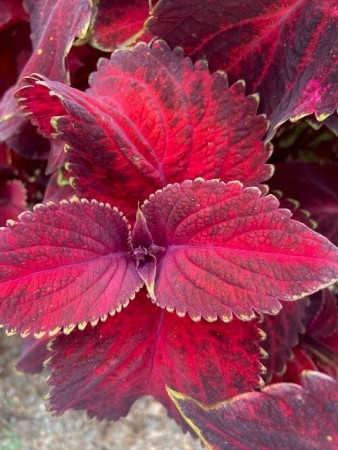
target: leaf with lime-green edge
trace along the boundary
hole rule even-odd
[[[212,71],[221,69],[227,71],[231,82],[243,77],[247,84],[249,93],[257,92],[261,95],[260,112],[265,113],[271,122],[269,137],[273,135],[278,126],[289,119],[297,120],[302,117],[315,113],[318,119],[323,120],[338,110],[338,68],[337,47],[338,25],[338,9],[336,0],[322,0],[318,2],[311,0],[285,0],[281,1],[267,0],[233,0],[229,1],[217,0],[161,0],[153,6],[146,28],[155,36],[162,38],[173,48],[179,44],[194,61],[204,57],[208,60]]]
[[[92,0],[25,0],[24,5],[30,17],[32,48],[32,53],[28,61],[23,68],[16,84],[5,93],[0,103],[0,141],[6,140],[17,133],[24,122],[24,117],[20,112],[13,96],[14,92],[21,86],[22,78],[34,72],[38,72],[53,79],[63,82],[69,82],[65,62],[65,58],[69,52],[75,37],[85,35],[90,22],[93,7]]]
[[[65,141],[70,147],[67,156],[79,195],[113,203],[133,221],[138,202],[143,201],[152,193],[170,183],[202,176],[207,179],[220,178],[225,181],[240,180],[246,185],[257,185],[268,179],[272,173],[272,167],[266,163],[272,149],[262,141],[267,128],[267,122],[264,117],[256,115],[258,100],[256,96],[246,97],[244,83],[240,81],[229,87],[225,73],[219,72],[210,75],[206,61],[200,61],[194,65],[178,48],[172,52],[164,42],[158,41],[151,46],[141,43],[131,50],[116,51],[109,60],[101,58],[97,71],[90,78],[91,88],[84,93],[38,75],[33,75],[25,80],[27,85],[15,94],[20,105],[34,124],[38,125],[42,133]]]
[[[293,301],[332,283],[338,279],[338,249],[325,238],[298,222],[291,219],[290,211],[278,208],[278,201],[273,195],[263,196],[257,187],[245,187],[237,181],[227,183],[211,180],[196,179],[195,181],[187,180],[180,184],[170,185],[150,196],[140,208],[153,241],[152,247],[156,252],[156,273],[154,283],[146,285],[152,298],[160,307],[172,309],[181,315],[187,313],[195,320],[204,319],[212,321],[218,317],[226,321],[234,315],[247,321],[254,316],[254,311],[275,315],[281,308],[280,300]],[[151,254],[152,248],[146,248]],[[139,215],[135,224],[141,219]]]
[[[134,261],[129,254],[130,227],[122,214],[108,205],[92,201],[73,199],[59,204],[36,205],[32,213],[27,211],[21,214],[18,222],[8,221],[6,228],[0,229],[0,321],[7,329],[9,333],[19,332],[23,335],[34,333],[39,336],[49,333],[54,335],[62,328],[65,333],[69,332],[77,325],[83,327],[89,321],[93,323],[106,319],[108,314],[120,310],[129,303],[143,283],[137,273]]]
[[[252,392],[236,396],[231,399],[208,406],[195,400],[191,397],[167,387],[168,394],[186,422],[201,439],[208,449],[217,450],[234,449],[238,450],[257,449],[266,450],[270,449],[283,450],[287,449],[308,450],[322,449],[333,450],[337,448],[338,434],[338,380],[313,371],[305,371],[302,376],[301,386],[290,383],[280,383],[264,387],[261,392]]]
[[[143,24],[148,17],[150,8],[148,0],[99,0],[96,5],[96,9],[93,20],[85,40],[89,40],[90,45],[102,51],[111,52],[122,46],[123,47],[133,45],[141,39],[143,42],[152,40],[152,36],[143,30]]]
[[[70,336],[59,335],[51,345],[51,358],[47,366],[52,370],[47,382],[51,387],[49,407],[53,412],[60,414],[69,409],[86,410],[90,417],[95,417],[101,420],[116,420],[127,414],[133,402],[145,395],[151,395],[165,406],[170,414],[180,423],[184,422],[167,395],[164,385],[170,385],[178,390],[189,393],[201,401],[212,403],[221,398],[226,398],[258,388],[262,385],[261,375],[264,369],[259,361],[262,355],[260,345],[262,336],[256,320],[246,323],[237,319],[227,324],[220,321],[210,324],[203,320],[195,324],[189,317],[181,318],[158,307],[150,302],[145,290],[141,290],[131,304],[119,314],[92,328],[89,323],[85,330],[74,330]]]

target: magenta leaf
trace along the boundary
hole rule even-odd
[[[314,450],[318,449],[333,450],[337,448],[338,430],[338,384],[337,380],[315,372],[308,371],[303,373],[301,386],[289,383],[284,383],[268,386],[260,392],[243,394],[224,402],[219,402],[214,405],[207,406],[186,395],[168,388],[168,393],[185,420],[200,437],[207,448],[217,450],[234,449],[238,450],[257,449],[267,450],[271,449],[282,450],[288,449],[307,450]]]
[[[129,256],[129,230],[128,225],[122,214],[106,205],[93,201],[78,200],[70,203],[64,201],[58,206],[51,204],[47,206],[39,205],[34,208],[34,213],[26,212],[19,217],[20,221],[8,223],[8,227],[1,230],[0,250],[1,254],[0,269],[0,314],[2,323],[11,331],[18,331],[25,335],[31,332],[42,335],[48,332],[55,334],[62,326],[65,332],[70,332],[78,323],[81,328],[89,321],[104,320],[108,315],[126,306],[142,284],[136,270],[134,262]]]
[[[22,183],[18,180],[14,180],[5,182],[0,181],[0,226],[5,226],[7,219],[16,219],[18,215],[27,209],[27,205],[26,200],[27,194],[25,189]]]
[[[267,382],[271,380],[274,374],[281,374],[286,370],[287,360],[292,356],[291,349],[297,345],[299,341],[299,333],[303,333],[305,329],[303,322],[305,315],[306,304],[310,301],[307,297],[296,302],[292,302],[284,304],[280,312],[275,316],[264,315],[260,324],[260,328],[266,333],[266,339],[261,343],[268,356],[262,361],[267,371],[263,379]]]
[[[33,72],[38,72],[55,80],[67,82],[67,74],[65,66],[65,57],[69,51],[75,37],[84,35],[89,25],[92,9],[92,4],[90,0],[25,0],[25,6],[30,16],[30,21],[32,32],[31,37],[33,49],[32,55],[22,70],[21,74],[17,83],[6,92],[0,104],[0,140],[2,141],[7,139],[18,132],[18,130],[23,123],[23,116],[18,111],[13,95],[20,85],[22,77],[30,74]]]
[[[311,0],[261,1],[253,2],[249,0],[225,2],[221,0],[160,0],[151,11],[152,16],[145,26],[149,31],[167,41],[172,48],[180,44],[189,56],[195,61],[204,57],[208,60],[212,71],[222,69],[228,73],[231,82],[242,77],[247,82],[249,93],[259,92],[261,99],[260,111],[266,113],[271,121],[270,136],[279,124],[291,118],[295,119],[314,113],[321,121],[338,109],[337,94],[338,61],[336,56],[338,25],[337,0],[326,0],[315,2]]]
[[[130,305],[119,314],[93,328],[88,324],[84,331],[75,330],[70,336],[61,335],[52,343],[52,358],[49,364],[52,372],[48,382],[52,386],[50,408],[57,413],[62,413],[68,409],[85,409],[89,415],[102,419],[116,420],[127,414],[132,403],[143,395],[151,395],[164,404],[175,418],[180,422],[180,417],[166,393],[164,384],[169,384],[192,395],[205,402],[213,402],[220,398],[226,398],[259,387],[262,368],[258,360],[262,356],[259,347],[260,337],[256,321],[245,323],[236,319],[227,325],[220,321],[210,324],[204,321],[195,324],[188,317],[180,318],[175,314],[170,314],[152,304],[146,297],[145,292],[141,291]]]
[[[151,196],[140,209],[158,252],[155,282],[147,285],[150,296],[158,305],[183,315],[187,312],[195,320],[202,318],[211,321],[216,320],[217,316],[226,321],[231,319],[233,313],[240,318],[247,320],[253,316],[253,310],[274,315],[282,308],[278,300],[295,300],[315,291],[321,287],[329,284],[338,277],[338,250],[326,239],[299,223],[290,219],[291,212],[278,208],[278,200],[271,195],[262,198],[258,187],[244,187],[238,182],[221,183],[216,180],[206,181],[199,179],[169,186]]]
[[[149,0],[98,0],[97,9],[91,29],[86,38],[90,37],[90,44],[94,47],[104,51],[113,51],[120,46],[135,44],[140,39],[144,40],[151,35],[147,36],[145,32],[138,33],[143,26],[144,21],[149,17]],[[136,35],[131,41],[130,37]]]
[[[338,244],[338,167],[334,165],[321,165],[313,163],[293,162],[288,163],[277,164],[275,173],[269,182],[270,188],[282,190],[284,195],[298,200],[301,208],[307,210],[317,225],[316,231],[324,235],[336,245]]]
[[[71,148],[68,153],[77,188],[81,195],[103,201],[111,201],[129,217],[134,216],[139,201],[143,201],[153,192],[169,183],[202,176],[207,179],[218,178],[227,181],[238,179],[246,185],[259,184],[271,176],[271,167],[265,164],[272,149],[261,141],[266,129],[267,123],[263,116],[256,116],[257,100],[254,96],[245,97],[243,84],[239,82],[229,87],[225,75],[221,72],[210,75],[206,64],[203,60],[193,65],[178,48],[173,52],[162,42],[157,42],[151,47],[140,43],[131,51],[118,51],[113,54],[110,61],[101,59],[97,72],[91,76],[91,89],[84,93],[37,75],[26,79],[27,86],[16,94],[23,109],[46,136],[55,133],[57,138],[65,141]]]
[[[27,15],[24,10],[22,5],[23,1],[21,0],[0,0],[0,31],[1,31],[14,23],[27,19]]]

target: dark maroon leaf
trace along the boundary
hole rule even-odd
[[[0,31],[16,22],[19,22],[27,19],[27,15],[23,8],[23,0],[0,0]]]
[[[144,32],[138,32],[142,29],[144,21],[149,17],[149,0],[99,0],[97,6],[97,10],[91,30],[89,33],[90,43],[94,47],[104,51],[113,51],[118,47],[126,44],[130,45],[134,44],[139,40],[144,41],[151,36]],[[133,35],[133,40],[129,40]]]
[[[335,244],[338,245],[338,167],[333,165],[326,165],[322,166],[313,163],[291,162],[277,165],[273,176],[269,181],[270,188],[281,190],[286,197],[290,197],[299,201],[301,208],[309,211],[313,220],[317,223],[316,231],[324,235]]]
[[[8,90],[5,94],[0,104],[0,140],[3,141],[7,139],[17,132],[23,123],[23,116],[19,114],[13,95],[20,85],[22,77],[30,74],[33,72],[39,72],[55,80],[66,81],[67,77],[64,60],[70,48],[75,36],[84,36],[89,25],[91,14],[92,5],[90,0],[25,0],[25,6],[30,16],[30,21],[32,33],[31,37],[33,48],[32,55],[22,70],[19,80],[16,85]]]
[[[185,394],[168,389],[169,394],[182,416],[209,449],[220,450],[230,449],[243,450],[252,449],[269,450],[273,449],[280,450],[292,449],[303,450],[333,450],[337,448],[338,432],[338,382],[332,378],[315,372],[308,371],[303,373],[302,386],[289,383],[284,383],[272,385],[265,388],[260,392],[243,394],[224,402],[219,402],[208,407]]]
[[[50,336],[46,335],[40,339],[37,339],[32,336],[29,336],[23,339],[22,340],[22,345],[21,354],[19,359],[16,364],[16,369],[21,372],[32,374],[40,373],[43,369],[43,365],[46,360],[50,357],[50,352],[47,347],[52,339]]]
[[[211,402],[247,391],[261,384],[259,374],[263,367],[257,362],[261,355],[259,347],[260,338],[256,322],[245,323],[235,319],[229,325],[219,321],[210,325],[204,321],[195,324],[188,317],[180,318],[175,314],[170,314],[152,304],[146,297],[145,292],[141,291],[127,309],[92,328],[89,324],[84,331],[75,331],[69,336],[59,336],[52,345],[51,376],[48,383],[52,386],[50,408],[59,414],[68,409],[85,409],[89,415],[102,419],[117,419],[127,414],[132,403],[142,395],[151,395],[163,403],[178,421],[180,418],[165,391],[165,384],[169,384],[192,395],[205,402]]]
[[[63,199],[69,200],[76,195],[74,188],[70,185],[69,173],[63,169],[59,169],[59,170],[53,173],[50,178],[47,185],[44,195],[43,202],[46,203],[50,201],[57,203],[60,203]]]
[[[261,97],[260,111],[266,113],[271,121],[270,138],[279,124],[291,118],[296,119],[314,112],[321,121],[338,108],[337,97],[338,59],[337,55],[338,17],[336,0],[324,0],[317,2],[310,0],[287,0],[280,2],[272,0],[260,0],[254,2],[250,0],[233,0],[225,2],[221,0],[160,0],[151,11],[152,16],[145,26],[154,34],[166,40],[172,48],[180,44],[194,61],[205,57],[209,62],[212,71],[220,69],[227,71],[231,82],[240,78],[246,80],[249,93],[259,92]]]
[[[0,100],[5,91],[15,84],[18,76],[29,58],[31,51],[31,45],[29,37],[30,33],[30,28],[28,22],[18,22],[0,31],[0,40],[1,44],[0,49]]]
[[[155,247],[157,264],[154,284],[145,283],[152,298],[158,305],[183,315],[187,312],[193,319],[198,320],[202,317],[211,321],[219,317],[226,321],[232,317],[232,313],[245,320],[253,317],[253,310],[276,315],[281,306],[278,300],[295,300],[315,291],[338,278],[338,251],[329,241],[300,223],[290,219],[290,211],[283,209],[278,210],[278,200],[272,196],[261,197],[261,191],[256,187],[244,187],[238,182],[221,183],[216,180],[205,181],[198,179],[168,186],[150,197],[141,208]]]
[[[3,182],[0,179],[0,226],[5,226],[7,219],[16,219],[18,215],[27,209],[26,197],[27,197],[26,191],[23,185],[20,181],[16,180],[9,181]]]
[[[77,189],[83,196],[97,198],[101,201],[114,201],[115,205],[125,212],[128,218],[134,215],[139,201],[143,201],[153,192],[171,182],[202,176],[207,179],[220,178],[226,181],[238,179],[246,185],[259,184],[271,176],[271,167],[265,164],[271,149],[260,141],[266,130],[265,118],[256,115],[257,101],[256,97],[245,97],[243,84],[239,82],[229,88],[226,78],[222,73],[209,74],[205,62],[200,62],[195,65],[178,50],[171,52],[163,42],[158,42],[151,48],[144,44],[139,44],[131,51],[119,51],[114,53],[110,61],[101,59],[98,71],[91,78],[91,88],[86,94],[36,75],[26,79],[28,85],[17,93],[20,104],[45,136],[54,133],[72,147],[69,158]]]
[[[306,333],[301,336],[300,346],[312,359],[319,370],[332,376],[338,377],[338,301],[336,295],[327,288],[315,294],[310,297],[310,304],[307,310],[307,315],[304,320],[306,327]]]
[[[296,302],[283,304],[282,310],[275,316],[269,316],[265,315],[262,320],[260,327],[266,334],[266,339],[262,342],[262,346],[269,356],[262,361],[267,370],[267,372],[264,378],[266,382],[270,381],[274,374],[282,374],[286,369],[287,362],[291,355],[291,349],[297,345],[299,341],[298,334],[304,332],[305,328],[302,321],[305,315],[305,306],[310,301],[306,298]]]
[[[1,321],[11,332],[18,331],[25,335],[31,332],[41,335],[47,332],[54,334],[63,326],[64,332],[70,332],[78,323],[81,328],[89,321],[105,320],[107,315],[126,306],[142,284],[136,270],[134,262],[129,256],[129,229],[126,220],[117,210],[96,201],[75,200],[70,203],[64,201],[58,206],[52,204],[35,206],[34,213],[24,212],[19,218],[20,222],[10,222],[7,228],[1,229],[0,253],[0,313]]]

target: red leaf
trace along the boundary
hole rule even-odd
[[[0,250],[1,254],[0,269],[0,311],[1,321],[12,331],[19,331],[25,335],[31,332],[42,334],[49,332],[54,335],[62,326],[65,332],[70,332],[78,323],[81,328],[88,322],[106,318],[108,313],[112,313],[126,305],[142,284],[133,261],[129,256],[128,240],[129,230],[126,221],[120,213],[100,203],[81,200],[71,204],[65,201],[58,206],[52,204],[47,207],[40,205],[34,209],[34,213],[26,212],[21,215],[18,223],[10,223],[9,228],[1,230]]]
[[[274,449],[278,450],[293,449],[301,450],[318,449],[333,450],[337,448],[338,430],[338,382],[330,377],[314,372],[307,371],[302,378],[302,387],[291,383],[282,383],[269,386],[258,392],[243,394],[227,401],[208,406],[198,402],[187,395],[168,389],[168,393],[185,420],[200,437],[205,445],[210,449],[218,450],[231,449],[241,450],[254,449],[267,450]]]
[[[0,140],[2,141],[7,139],[18,132],[19,127],[23,124],[23,116],[19,114],[14,100],[13,95],[20,85],[22,77],[35,72],[41,73],[55,80],[66,81],[67,77],[64,61],[66,56],[69,51],[75,36],[80,36],[85,34],[89,24],[92,5],[90,0],[25,0],[25,6],[30,16],[30,20],[32,32],[31,37],[33,48],[32,55],[23,69],[16,85],[9,89],[4,96],[0,104]]]
[[[235,319],[229,325],[219,321],[210,325],[204,321],[195,324],[187,317],[183,319],[160,309],[150,302],[142,290],[126,310],[93,328],[89,324],[84,331],[75,331],[69,336],[59,336],[52,345],[51,376],[48,383],[52,386],[50,408],[58,413],[62,413],[68,409],[86,409],[89,415],[102,419],[111,419],[116,420],[127,414],[133,402],[143,395],[151,395],[164,404],[177,420],[181,420],[165,391],[165,384],[170,384],[195,396],[202,401],[214,402],[220,397],[227,397],[258,387],[260,383],[259,373],[261,369],[258,359],[260,355],[259,344],[260,336],[255,322],[245,323]]]
[[[275,173],[269,182],[270,187],[274,189],[279,189],[283,192],[285,196],[292,197],[300,202],[300,207],[310,212],[312,218],[317,224],[317,231],[324,235],[336,245],[338,244],[338,167],[333,165],[321,165],[312,163],[290,162],[291,163],[277,164]]]
[[[216,180],[208,181],[195,180],[169,186],[151,196],[141,209],[155,246],[166,249],[157,255],[157,271],[154,285],[147,285],[149,293],[158,305],[183,315],[187,312],[195,320],[202,318],[212,321],[218,316],[224,320],[229,320],[233,313],[240,318],[247,319],[253,316],[253,309],[275,315],[281,307],[279,300],[294,300],[329,284],[338,277],[338,250],[326,239],[299,223],[290,219],[291,212],[278,208],[278,200],[272,196],[260,197],[260,189],[253,187],[244,188],[239,182],[220,183]]]
[[[262,346],[267,353],[268,357],[262,361],[267,370],[264,380],[269,383],[274,374],[281,374],[286,370],[287,360],[292,356],[291,349],[297,345],[299,341],[298,334],[304,332],[305,328],[302,321],[305,315],[305,307],[309,300],[307,297],[296,302],[284,304],[282,309],[277,316],[264,316],[260,325],[262,329],[266,334],[266,339],[262,342]]]
[[[74,149],[69,151],[71,167],[76,179],[76,187],[82,195],[97,198],[98,192],[102,201],[112,201],[130,217],[137,207],[138,202],[144,200],[153,192],[169,183],[199,176],[209,179],[218,177],[226,181],[237,179],[248,185],[258,184],[270,177],[271,167],[265,164],[271,150],[260,141],[266,130],[265,118],[256,115],[257,101],[255,97],[245,97],[243,84],[237,83],[229,88],[223,73],[209,74],[205,62],[199,62],[195,66],[177,49],[172,53],[163,42],[156,42],[151,49],[146,44],[139,44],[131,51],[119,51],[114,53],[110,61],[102,59],[97,72],[91,78],[91,88],[86,94],[36,75],[26,80],[28,85],[17,93],[21,107],[33,114],[32,121],[38,124],[42,133],[49,134],[57,131],[57,137],[67,142]]]
[[[220,69],[227,71],[231,82],[242,77],[247,83],[249,92],[259,92],[261,96],[261,111],[266,113],[271,121],[270,136],[278,125],[291,117],[296,118],[315,112],[318,118],[322,120],[337,109],[337,84],[338,70],[337,57],[338,9],[336,0],[323,0],[317,3],[312,0],[262,1],[253,2],[249,0],[225,2],[221,0],[160,0],[151,12],[152,16],[145,26],[154,34],[159,36],[168,42],[170,46],[181,45],[194,61],[204,57],[208,60],[212,71]]]
[[[7,219],[16,219],[18,215],[27,209],[26,196],[26,191],[22,183],[17,180],[12,180],[14,181],[0,182],[0,226],[5,226]]]
[[[143,26],[144,21],[149,17],[149,0],[100,0],[97,6],[97,10],[91,32],[89,33],[91,46],[104,51],[113,51],[118,47],[127,43],[129,45],[134,44],[139,40],[145,41],[148,36],[145,32],[138,33]],[[130,37],[135,35],[138,34],[130,41]]]
[[[24,10],[22,6],[22,0],[0,0],[0,31],[1,31],[14,23],[27,19],[27,15]]]

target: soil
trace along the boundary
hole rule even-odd
[[[201,450],[202,446],[189,435],[182,432],[180,428],[172,419],[168,418],[165,408],[159,403],[148,397],[144,397],[135,403],[127,417],[117,422],[100,422],[93,419],[88,419],[84,413],[69,411],[61,417],[53,417],[45,408],[43,397],[48,393],[48,388],[43,382],[47,374],[31,375],[19,374],[14,368],[16,359],[20,351],[20,342],[14,337],[7,337],[1,329],[0,332],[0,450],[135,450]]]

